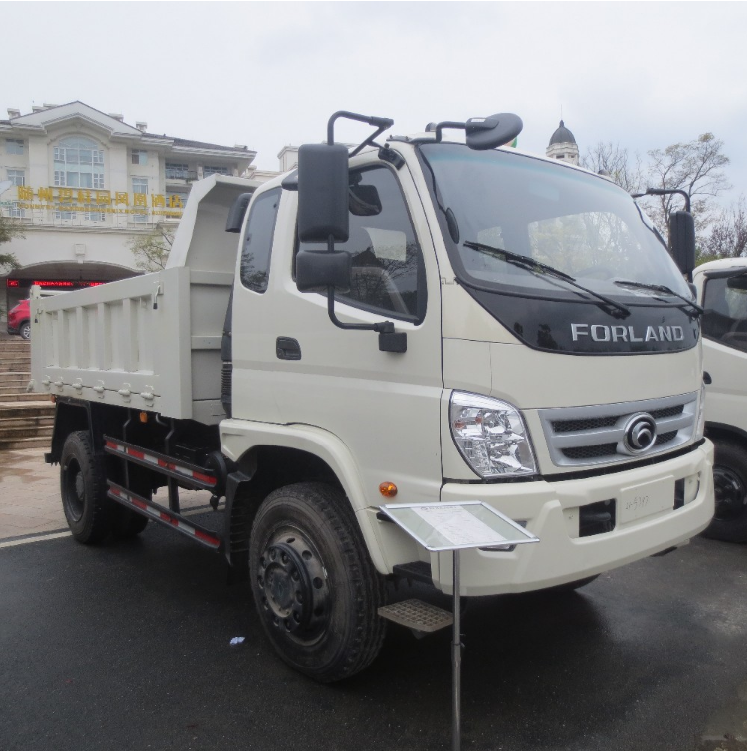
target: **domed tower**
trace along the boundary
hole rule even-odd
[[[559,126],[553,134],[548,145],[546,152],[547,157],[565,161],[574,165],[579,165],[579,150],[574,136],[570,130],[566,128],[563,120],[560,120]]]

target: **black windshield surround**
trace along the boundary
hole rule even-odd
[[[478,165],[473,182],[480,183],[472,191],[470,165],[476,159],[464,145],[443,143],[419,145],[418,152],[457,282],[487,311],[529,347],[549,352],[585,355],[641,354],[684,351],[698,344],[699,326],[691,308],[678,297],[690,293],[657,234],[627,194],[604,178],[584,173],[562,164],[500,150],[477,154],[493,162]],[[532,257],[528,227],[567,218],[551,204],[569,202],[564,183],[580,185],[578,202],[565,211],[610,216],[617,224],[615,230],[634,252],[632,260],[616,249],[603,249],[618,266],[610,269],[603,264],[584,269],[588,276],[577,277],[572,268],[563,268],[552,256]],[[472,241],[508,249],[511,253],[527,257],[527,264],[510,264],[496,260],[509,270],[497,266],[477,274],[465,266],[464,254]],[[616,278],[636,280],[637,273],[646,281],[669,287],[677,296],[660,295],[615,285]],[[545,262],[583,284],[589,291],[573,287],[561,278],[534,272],[531,265]],[[586,245],[578,254],[572,242],[565,242],[563,260],[574,254],[596,262],[595,250],[584,236]],[[524,169],[529,162],[530,179],[509,184],[501,175]],[[631,312],[624,317],[600,299],[600,295]],[[501,235],[486,243],[478,233],[495,229]],[[500,170],[495,184],[488,185],[489,170]],[[487,188],[495,188],[494,198]]]

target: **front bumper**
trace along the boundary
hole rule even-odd
[[[525,522],[528,529],[540,539],[539,544],[517,546],[513,551],[466,550],[461,552],[460,567],[461,592],[465,595],[489,595],[537,590],[589,577],[648,556],[684,542],[704,529],[712,519],[714,507],[713,476],[713,445],[708,441],[684,455],[647,466],[574,480],[492,484],[484,485],[448,483],[443,487],[441,501],[482,500],[515,520]],[[578,537],[578,507],[611,499],[619,506],[620,489],[655,484],[648,487],[661,488],[667,477],[675,481],[694,477],[699,481],[697,495],[677,510],[671,507],[624,522],[618,521],[612,531],[585,537]],[[450,594],[452,577],[451,553],[431,554],[431,565],[434,582],[438,588]]]

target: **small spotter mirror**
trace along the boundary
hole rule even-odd
[[[466,124],[466,142],[468,147],[474,150],[487,150],[511,143],[523,131],[523,121],[518,115],[511,113],[500,113],[484,118],[470,118]]]

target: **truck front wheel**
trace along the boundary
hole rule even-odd
[[[715,512],[713,520],[703,534],[707,537],[730,542],[747,542],[747,448],[739,444],[725,441],[715,441],[714,478],[715,502]]]
[[[340,490],[324,484],[308,482],[283,487],[270,494],[261,505],[253,525],[250,544],[250,577],[256,607],[264,630],[280,657],[292,667],[320,682],[330,682],[349,677],[368,666],[379,652],[385,634],[385,621],[377,615],[377,607],[383,603],[384,583],[372,564],[348,500]]]
[[[87,431],[77,431],[69,434],[63,446],[60,462],[61,497],[65,515],[70,529],[74,538],[81,543],[90,544],[100,542],[108,536],[111,530],[113,502],[107,497],[107,489],[103,463],[96,455],[93,449],[90,437]]]

